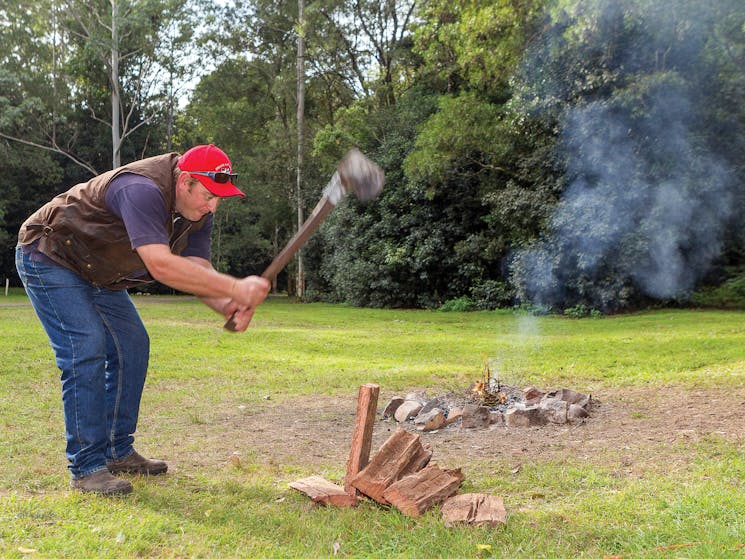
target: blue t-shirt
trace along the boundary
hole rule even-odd
[[[169,244],[169,237],[164,224],[169,217],[163,193],[153,181],[143,176],[132,173],[123,173],[112,180],[106,192],[105,200],[107,208],[124,222],[133,250],[146,244]],[[210,215],[202,229],[189,235],[187,245],[180,256],[195,256],[210,260],[211,256],[211,232],[213,225],[213,216]],[[185,219],[177,214],[176,219]]]

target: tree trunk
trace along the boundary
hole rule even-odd
[[[298,33],[297,56],[297,172],[296,191],[297,213],[297,228],[300,229],[304,221],[304,214],[302,190],[302,178],[304,159],[304,115],[305,93],[305,45],[304,38],[305,34],[304,7],[304,0],[298,0]],[[302,250],[297,252],[296,298],[303,299],[305,283]]]
[[[112,42],[111,47],[111,80],[112,90],[111,94],[112,112],[111,122],[112,132],[112,168],[120,167],[121,163],[120,110],[119,71],[119,48],[118,25],[118,0],[110,0],[111,6],[111,38]]]

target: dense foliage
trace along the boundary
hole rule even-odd
[[[236,274],[259,273],[293,233],[296,223],[296,92],[297,36],[302,33],[306,44],[305,137],[301,200],[308,212],[347,148],[356,145],[385,168],[387,183],[381,198],[369,204],[345,200],[305,250],[306,297],[375,307],[493,308],[518,304],[577,313],[628,309],[651,304],[688,301],[693,293],[737,280],[745,262],[745,5],[739,0],[721,0],[711,5],[694,0],[542,0],[386,1],[305,0],[304,21],[299,23],[297,2],[259,0],[218,4],[196,0],[8,0],[0,9],[0,82],[0,273],[17,283],[11,255],[18,226],[31,211],[54,194],[112,165],[112,88],[120,91],[119,116],[122,161],[205,142],[216,142],[232,156],[248,199],[221,205],[214,240],[215,266]],[[111,52],[119,52],[118,80],[112,75]],[[281,278],[279,289],[291,286],[292,267]]]

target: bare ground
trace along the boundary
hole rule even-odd
[[[468,471],[491,471],[496,467],[519,468],[522,464],[547,461],[585,463],[610,469],[621,475],[641,476],[650,473],[672,472],[691,463],[691,446],[716,437],[742,446],[745,442],[745,388],[730,389],[724,388],[686,389],[678,387],[634,387],[604,390],[594,394],[590,418],[578,424],[520,428],[494,427],[482,430],[468,430],[453,426],[434,432],[421,434],[423,443],[431,445],[434,461],[446,467],[461,467],[468,477]],[[223,409],[217,422],[189,427],[190,438],[200,441],[200,451],[173,457],[187,469],[226,466],[250,454],[256,461],[277,467],[296,467],[311,474],[324,475],[324,468],[344,472],[354,425],[357,394],[347,397],[311,396],[278,403],[269,402],[260,409]],[[397,427],[395,421],[378,419],[375,424],[372,447],[373,453]],[[378,416],[390,397],[396,395],[383,392],[378,400]]]

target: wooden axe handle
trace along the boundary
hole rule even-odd
[[[309,217],[287,244],[284,248],[274,259],[261,275],[272,282],[291,260],[298,251],[307,241],[329,214],[335,205],[324,195],[320,200]]]
[[[283,249],[274,259],[261,275],[270,281],[273,281],[326,218],[335,206],[325,194],[320,200],[309,217],[300,228]],[[235,331],[235,323],[232,316],[224,325],[225,330]]]

